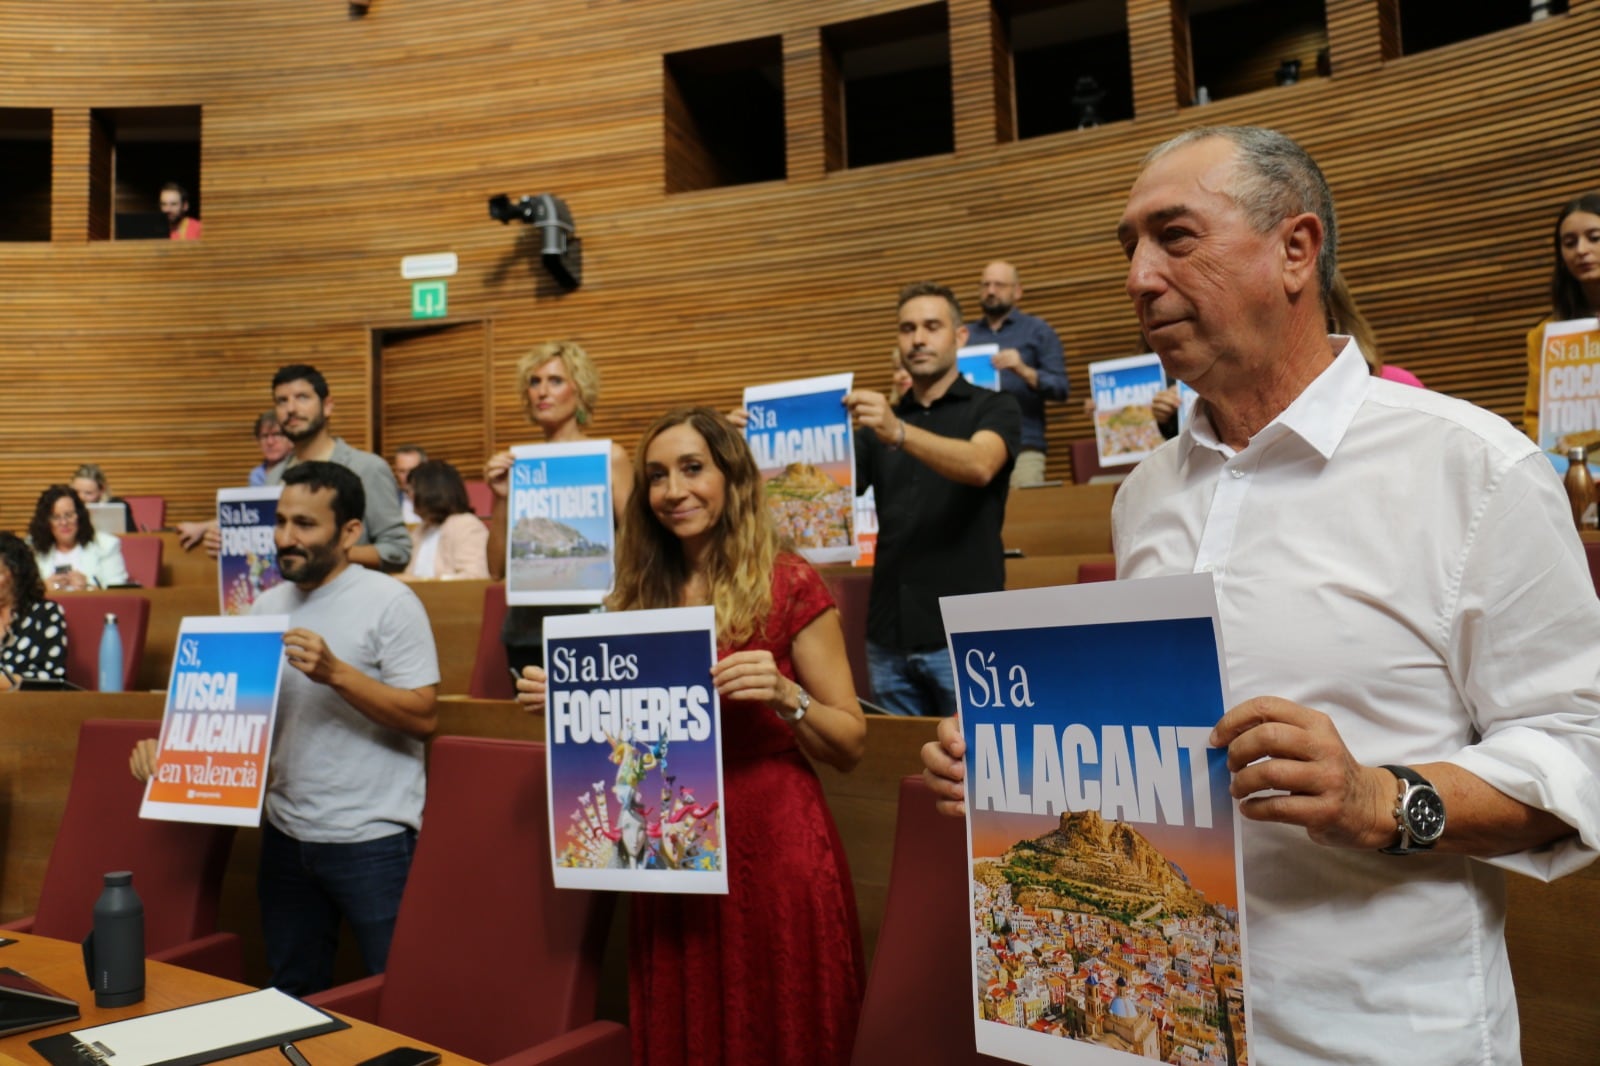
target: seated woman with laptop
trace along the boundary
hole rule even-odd
[[[78,591],[127,585],[129,578],[119,540],[115,535],[94,530],[86,505],[70,487],[58,484],[50,486],[40,497],[28,532],[39,571],[51,591]]]

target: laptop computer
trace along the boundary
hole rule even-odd
[[[118,535],[129,532],[127,520],[127,510],[122,502],[115,503],[100,503],[86,504],[95,531]]]

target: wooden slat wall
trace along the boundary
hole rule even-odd
[[[1437,387],[1515,417],[1523,388],[1522,333],[1544,313],[1549,222],[1561,201],[1597,182],[1592,87],[1600,78],[1600,7],[1574,0],[1571,13],[1412,57],[1392,58],[1392,0],[1328,0],[1334,75],[1188,109],[1188,27],[1178,0],[1127,0],[1137,118],[1093,129],[1000,144],[988,0],[950,0],[957,152],[863,169],[840,168],[836,84],[816,28],[904,8],[904,0],[707,0],[510,2],[422,0],[377,5],[362,19],[325,0],[79,0],[69,21],[45,0],[6,3],[7,62],[0,66],[0,106],[54,108],[53,242],[0,246],[0,371],[10,403],[0,425],[0,526],[22,525],[40,488],[83,459],[102,462],[119,492],[167,494],[175,519],[208,509],[215,486],[236,483],[256,460],[247,430],[279,362],[311,360],[334,381],[337,431],[360,446],[372,442],[369,334],[409,324],[409,288],[397,271],[404,254],[455,250],[462,271],[449,282],[452,320],[491,324],[488,430],[495,446],[529,438],[512,374],[519,353],[549,337],[577,337],[597,359],[606,380],[595,430],[631,444],[647,419],[676,402],[734,403],[745,382],[853,369],[868,386],[886,387],[894,290],[914,277],[945,279],[975,308],[977,273],[991,257],[1016,261],[1028,285],[1026,308],[1051,320],[1066,340],[1075,397],[1051,419],[1051,475],[1067,476],[1067,438],[1084,435],[1085,362],[1137,350],[1113,228],[1143,152],[1194,121],[1273,124],[1304,140],[1325,166],[1341,204],[1345,268],[1391,358]],[[668,195],[664,189],[663,54],[777,34],[784,38],[790,179]],[[200,105],[206,240],[193,244],[88,242],[91,108]],[[538,267],[531,230],[488,220],[487,196],[550,191],[569,201],[585,243],[585,287],[562,295]]]
[[[425,448],[431,458],[451,461],[466,479],[479,478],[489,451],[485,409],[488,339],[483,323],[467,322],[447,326],[381,333],[379,365],[381,432],[378,439],[384,453],[391,456],[397,446],[414,443]]]

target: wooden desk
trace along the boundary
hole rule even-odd
[[[251,987],[162,963],[146,962],[146,994],[143,1002],[127,1007],[105,1009],[96,1007],[84,973],[81,947],[74,943],[12,932],[2,934],[16,939],[18,943],[0,948],[0,965],[9,966],[78,1001],[82,1015],[80,1020],[0,1038],[0,1062],[7,1056],[30,1066],[47,1062],[29,1043],[39,1038],[251,991]],[[351,1066],[398,1045],[432,1047],[414,1038],[346,1017],[352,1028],[296,1041],[310,1060],[320,1066]],[[285,1066],[280,1052],[274,1047],[228,1060],[253,1066]],[[445,1066],[475,1066],[473,1061],[439,1048]]]

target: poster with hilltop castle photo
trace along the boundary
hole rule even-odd
[[[511,474],[508,518],[506,596],[508,605],[600,604],[614,585],[614,532],[609,439],[578,442],[516,446],[511,449],[515,459]]]
[[[744,406],[749,414],[745,436],[765,483],[767,501],[781,535],[812,563],[853,562],[857,556],[854,514],[855,486],[854,439],[843,400],[854,382],[850,373],[749,387],[744,392]]]
[[[1249,1010],[1239,826],[1224,751],[1208,747],[1210,729],[1230,704],[1210,574],[946,598],[941,604],[956,672],[966,757],[975,1050],[1021,1063],[1112,1066],[1144,1059],[1210,1066],[1245,1066],[1249,1061]]]

